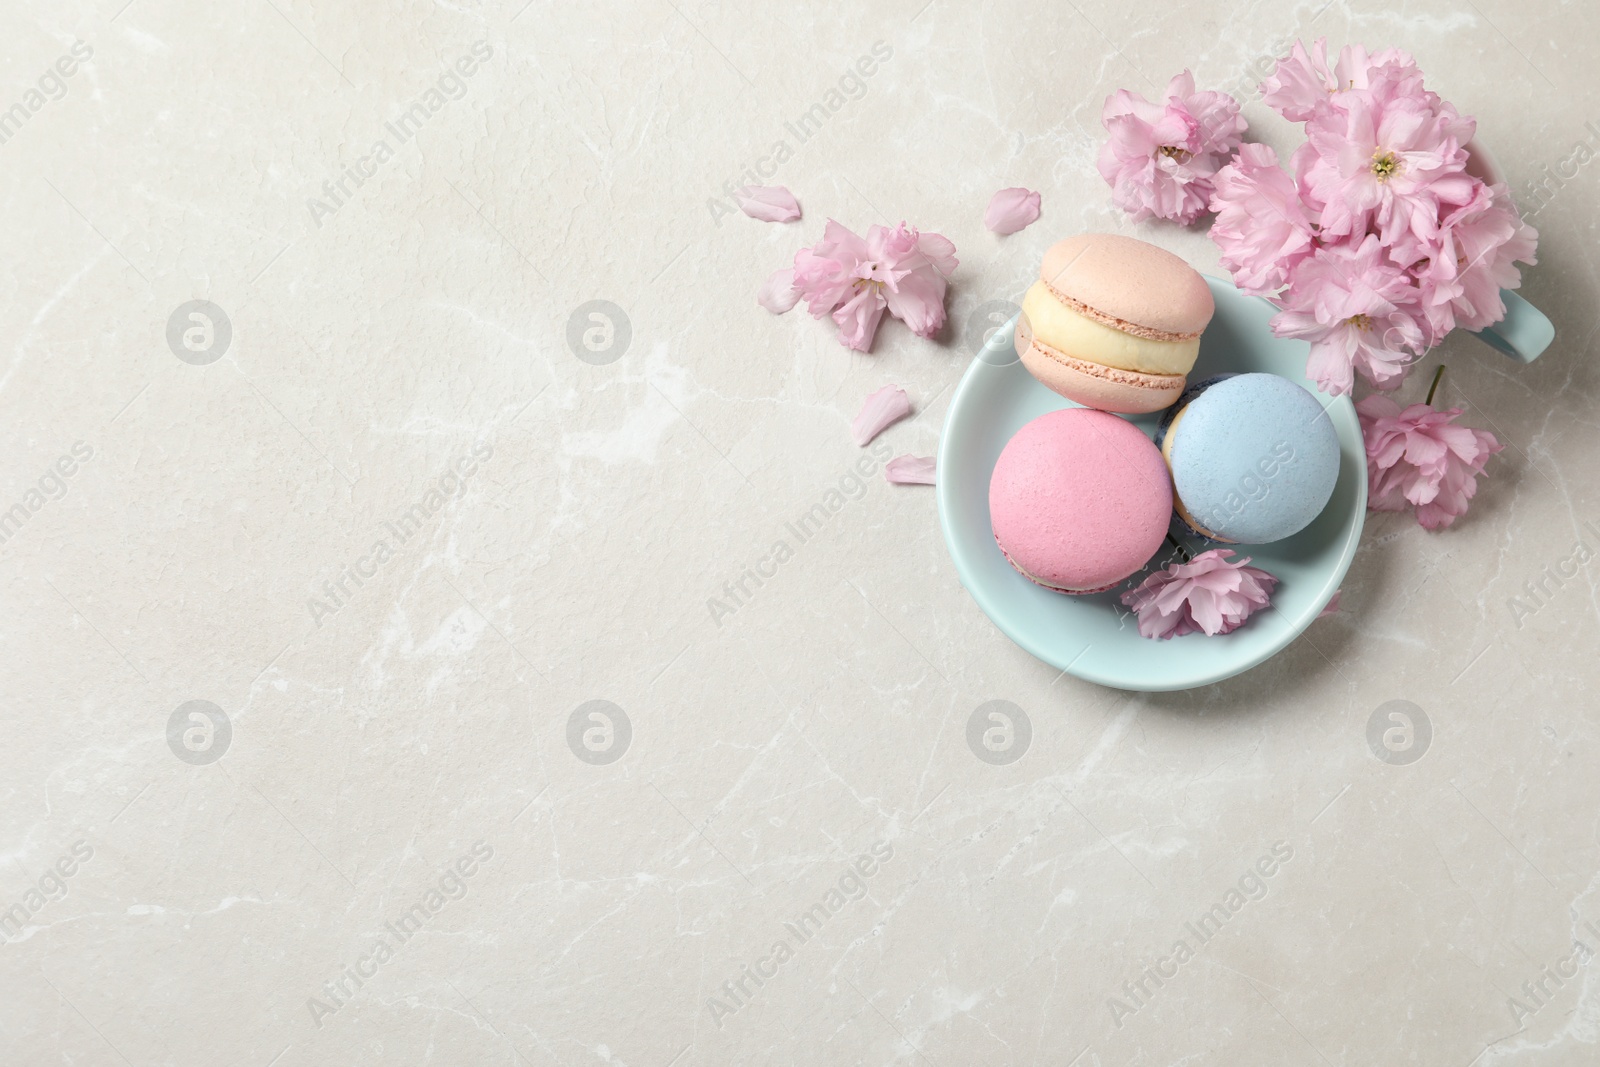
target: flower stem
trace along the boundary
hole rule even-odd
[[[1432,380],[1425,402],[1427,405],[1431,406],[1437,389],[1439,385],[1445,370],[1445,366],[1442,362],[1438,367]]]
[[[1191,562],[1192,558],[1183,546],[1169,531],[1166,536],[1166,540],[1172,544],[1182,558],[1185,563]]]

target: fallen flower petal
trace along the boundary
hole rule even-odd
[[[786,268],[773,272],[763,283],[758,292],[757,299],[760,305],[774,314],[782,314],[792,309],[799,300],[801,295],[794,285],[794,270]]]
[[[1340,611],[1340,600],[1342,593],[1342,588],[1337,590],[1326,606],[1319,614],[1317,618],[1324,618],[1336,614]]]
[[[735,191],[735,199],[742,212],[751,217],[766,222],[789,222],[801,218],[801,210],[797,201],[787,188],[782,186],[745,186]]]
[[[851,429],[852,438],[858,446],[865,446],[887,427],[907,415],[912,410],[908,394],[898,386],[886,385],[868,396],[863,406],[853,422]]]
[[[919,484],[932,485],[936,483],[935,458],[903,455],[890,460],[885,466],[885,479],[892,484]]]
[[[984,216],[984,225],[997,234],[1008,235],[1024,229],[1040,217],[1041,196],[1038,192],[1019,187],[1001,189],[992,197]]]
[[[1154,573],[1120,598],[1122,603],[1136,612],[1141,636],[1160,640],[1201,631],[1208,635],[1226,634],[1238,628],[1256,611],[1269,605],[1277,579],[1262,569],[1247,566],[1250,556],[1233,563],[1227,558],[1234,554],[1231,549],[1210,549],[1186,563],[1175,564]]]

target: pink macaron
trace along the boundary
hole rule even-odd
[[[1071,595],[1108,590],[1143,567],[1163,544],[1173,506],[1172,482],[1158,448],[1136,427],[1118,416],[1095,410],[1078,408],[1053,411],[1024,425],[1005,446],[992,473],[989,492],[991,523],[999,547],[1016,571],[1041,586]]]

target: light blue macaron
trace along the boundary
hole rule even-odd
[[[1324,407],[1305,388],[1275,374],[1251,373],[1212,378],[1191,386],[1165,416],[1158,441],[1172,473],[1179,517],[1199,535],[1228,543],[1263,544],[1290,537],[1310,524],[1329,502],[1338,476],[1340,460],[1338,438]]]

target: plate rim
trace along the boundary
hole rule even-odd
[[[1221,682],[1250,670],[1279,654],[1302,636],[1339,589],[1353,561],[1365,525],[1369,486],[1365,463],[1358,463],[1355,521],[1348,524],[1339,549],[1339,557],[1320,590],[1299,617],[1286,619],[1283,637],[1245,660],[1175,682],[1146,682],[1076,665],[1083,653],[1064,664],[1025,631],[1017,632],[1001,619],[1005,616],[992,601],[983,583],[969,576],[977,571],[966,546],[953,535],[954,490],[942,476],[935,486],[942,537],[961,584],[996,628],[1019,647],[1042,662],[1081,679],[1112,689],[1133,692],[1169,692],[1193,689]],[[937,457],[937,470],[953,469],[948,457],[953,425],[975,401],[969,396],[988,354],[1008,348],[1020,310],[986,340],[971,359],[953,395],[943,423]],[[1313,392],[1333,418],[1355,426],[1357,441],[1361,440],[1359,421],[1350,395],[1334,396]],[[1240,291],[1229,280],[1202,273],[1210,288],[1230,290],[1229,299],[1238,298],[1273,308],[1269,301]],[[1216,638],[1195,634],[1171,640],[1212,640]],[[1282,614],[1275,604],[1269,609]]]

